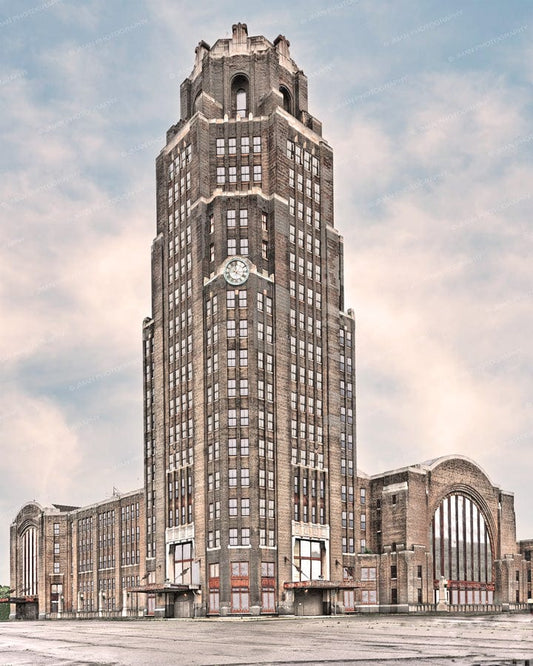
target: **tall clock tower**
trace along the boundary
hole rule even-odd
[[[354,518],[355,450],[354,320],[344,312],[342,241],[333,224],[333,153],[322,135],[322,124],[307,111],[307,78],[290,56],[288,41],[281,35],[272,42],[261,36],[248,36],[246,24],[233,25],[232,38],[197,45],[193,72],[181,85],[181,120],[168,131],[166,144],[157,159],[157,234],[152,247],[152,316],[144,321],[145,459],[147,534],[146,566],[150,613],[171,615],[298,612],[323,612],[325,605],[337,602],[336,592],[354,566],[357,537]]]

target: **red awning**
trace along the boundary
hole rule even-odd
[[[181,592],[193,591],[200,589],[200,585],[174,584],[169,583],[163,584],[150,583],[143,586],[138,586],[126,589],[130,592],[143,593],[158,593]]]
[[[308,581],[300,581],[284,582],[284,589],[355,589],[359,587],[354,581],[339,581],[317,580],[312,580]]]

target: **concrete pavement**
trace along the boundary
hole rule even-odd
[[[331,666],[346,664],[408,664],[488,666],[533,663],[533,614],[465,617],[379,616],[355,616],[300,618],[234,618],[211,620],[49,621],[0,623],[0,665],[59,665],[106,664],[134,666],[178,664],[209,665],[327,664]]]

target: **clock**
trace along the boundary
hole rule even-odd
[[[248,278],[250,270],[247,261],[241,258],[235,258],[228,262],[224,270],[224,277],[229,284],[234,286],[243,284]]]

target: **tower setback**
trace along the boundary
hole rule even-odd
[[[333,225],[333,152],[323,137],[321,123],[307,112],[307,79],[290,56],[288,41],[281,35],[272,43],[263,37],[248,37],[246,25],[236,24],[231,38],[197,46],[194,70],[181,86],[181,120],[167,132],[167,143],[157,159],[157,233],[152,252],[152,317],[144,323],[146,419],[145,445],[148,534],[147,568],[152,583],[196,586],[195,613],[293,612],[294,588],[305,588],[307,605],[321,612],[343,580],[343,566],[353,566],[356,540],[354,516],[355,457],[354,380],[354,319],[343,311],[342,239]],[[190,590],[176,591],[174,603],[189,606]]]

